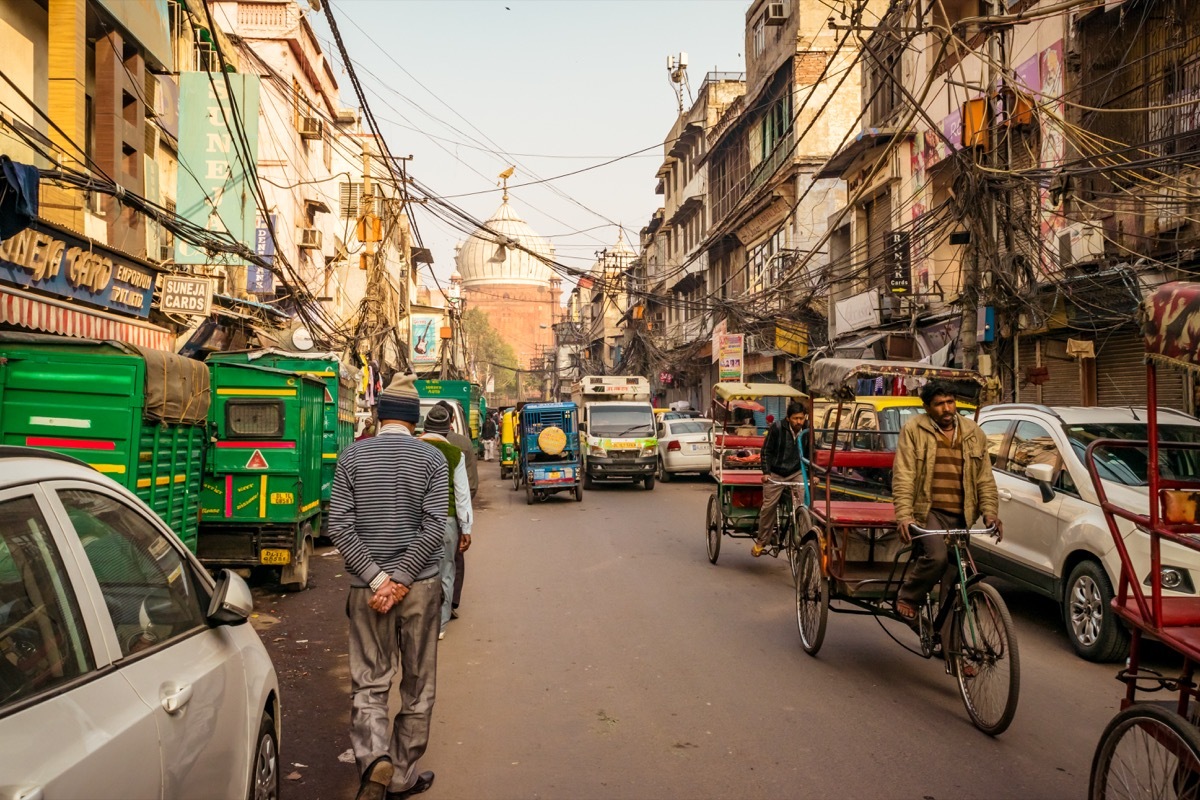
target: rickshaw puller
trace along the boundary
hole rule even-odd
[[[792,402],[787,406],[787,419],[774,422],[768,429],[761,451],[761,462],[763,473],[763,499],[758,519],[759,532],[751,551],[753,557],[760,557],[770,542],[776,526],[776,507],[785,489],[795,492],[795,487],[790,485],[801,480],[801,456],[799,438],[807,423],[807,411],[802,403]]]
[[[981,516],[989,527],[995,525],[997,541],[1002,538],[1002,525],[998,515],[998,493],[992,470],[986,438],[978,426],[958,413],[954,391],[945,384],[934,381],[923,387],[920,394],[926,413],[915,417],[905,424],[900,434],[894,465],[892,492],[899,535],[905,543],[912,541],[909,527],[922,519],[926,528],[939,530],[964,529]],[[944,592],[952,579],[944,534],[918,537],[913,550],[915,559],[898,593],[897,612],[908,621],[915,620],[918,606],[940,581]]]

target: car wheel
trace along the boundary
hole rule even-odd
[[[655,479],[654,475],[646,475],[643,480],[644,488],[647,490],[653,490],[655,483]]]
[[[270,715],[263,713],[256,742],[252,765],[251,784],[247,800],[279,800],[279,752],[274,723]]]
[[[1063,603],[1064,620],[1068,637],[1077,654],[1087,660],[1097,662],[1110,662],[1118,660],[1128,649],[1128,634],[1110,607],[1114,594],[1111,584],[1102,567],[1094,561],[1086,560],[1076,565],[1068,578]]]
[[[659,479],[664,483],[670,482],[670,475],[667,470],[665,465],[665,461],[660,456],[659,463]]]

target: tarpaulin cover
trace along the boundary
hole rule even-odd
[[[785,397],[800,398],[804,396],[800,391],[786,384],[770,383],[756,383],[724,382],[713,385],[713,393],[716,398],[725,401],[737,399],[755,399],[765,397]]]
[[[34,166],[14,162],[6,155],[1,155],[0,160],[0,240],[9,238],[28,227],[37,214],[39,207],[39,187],[40,175],[38,169]]]
[[[975,371],[933,366],[926,363],[861,359],[827,358],[810,363],[806,368],[809,388],[816,395],[828,397],[854,395],[857,380],[861,378],[890,377],[900,377],[942,381],[951,384],[955,391],[967,397],[976,397],[986,381]]]
[[[1139,318],[1145,340],[1147,358],[1187,370],[1200,371],[1200,283],[1178,281],[1164,284],[1144,298],[1139,309]]]
[[[144,414],[148,419],[172,422],[204,423],[207,419],[210,403],[210,374],[206,364],[165,351],[129,344],[113,342],[119,346],[142,357],[146,365],[146,393]]]

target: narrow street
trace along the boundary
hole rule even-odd
[[[710,481],[689,477],[646,491],[626,485],[601,486],[576,503],[563,495],[533,506],[498,478],[495,464],[482,464],[481,504],[460,618],[451,624],[442,646],[433,736],[423,767],[438,773],[430,798],[699,798],[734,797],[1058,798],[1083,796],[1093,749],[1120,696],[1115,665],[1088,664],[1071,653],[1052,603],[1018,592],[1004,591],[1017,624],[1022,674],[1020,707],[1010,731],[993,740],[975,731],[941,662],[923,660],[900,649],[872,619],[831,614],[825,645],[816,660],[798,646],[790,572],[784,560],[751,560],[748,541],[725,538],[720,563],[712,567],[704,554],[703,517]],[[348,694],[343,606],[346,584],[341,558],[328,547],[319,550],[312,590],[292,596],[258,586],[258,627],[276,662],[284,694],[283,795],[287,800],[351,798],[357,785],[353,767],[337,758],[347,750]]]

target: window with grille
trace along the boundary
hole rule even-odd
[[[284,413],[282,401],[269,401],[253,400],[251,401],[228,401],[226,407],[226,432],[228,436],[236,438],[253,437],[279,437],[283,436]]]

